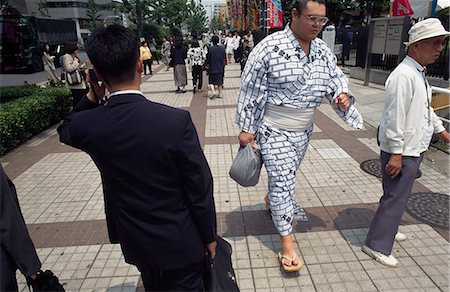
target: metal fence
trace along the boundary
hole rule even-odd
[[[358,27],[360,28],[341,29],[337,29],[336,34],[336,44],[343,44],[342,55],[339,61],[342,66],[352,66],[365,68],[365,61],[367,50],[369,29],[366,27]],[[427,66],[428,70],[427,76],[442,78],[445,80],[449,80],[449,42],[447,42],[438,60],[434,63]],[[372,63],[371,68],[386,71],[392,71],[401,60],[398,60],[398,55],[390,55],[372,54]]]

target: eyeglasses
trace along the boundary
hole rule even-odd
[[[308,23],[313,25],[316,24],[320,25],[324,25],[330,20],[326,17],[324,16],[310,15],[309,15],[301,14],[307,19]]]

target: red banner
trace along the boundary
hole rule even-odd
[[[410,16],[414,14],[413,10],[412,9],[408,0],[395,0],[391,2],[392,16]]]
[[[267,9],[268,7],[267,16],[269,22],[268,26],[271,28],[282,28],[283,26],[283,17],[281,0],[268,0]]]

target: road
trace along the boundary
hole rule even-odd
[[[47,80],[47,73],[44,71],[32,73],[25,72],[25,70],[18,70],[14,72],[10,71],[0,74],[0,86],[13,86],[22,85],[26,82],[29,84],[35,84],[43,82]],[[84,52],[80,52],[78,55],[81,61],[84,62],[87,58],[87,54]],[[61,68],[57,68],[56,71],[57,76],[60,76],[61,72]]]

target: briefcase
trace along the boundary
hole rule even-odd
[[[206,262],[206,267],[203,278],[205,292],[238,292],[240,291],[237,284],[234,270],[232,266],[231,256],[232,252],[232,248],[230,244],[222,238],[223,237],[218,236],[216,242],[217,242],[216,255],[214,259],[209,256]]]

